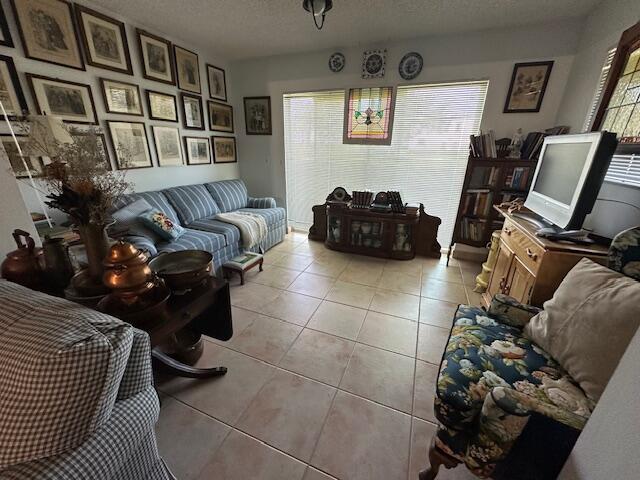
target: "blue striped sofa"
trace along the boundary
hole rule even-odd
[[[216,214],[237,211],[244,211],[257,214],[265,218],[268,229],[267,238],[263,249],[267,250],[283,240],[286,233],[286,213],[284,208],[277,207],[274,199],[269,197],[261,198],[249,197],[246,186],[242,180],[237,179],[174,187],[163,190],[128,194],[121,197],[113,206],[115,211],[141,198],[145,199],[149,204],[165,213],[170,219],[185,228],[185,233],[174,241],[162,241],[156,244],[148,237],[126,235],[122,238],[146,250],[153,256],[159,253],[191,249],[206,250],[213,254],[216,272],[220,269],[221,265],[243,251],[239,230],[235,226],[215,219]]]

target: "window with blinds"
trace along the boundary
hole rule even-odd
[[[479,131],[489,81],[468,82],[397,87],[392,145],[363,145],[343,144],[343,131],[345,90],[338,90],[284,95],[285,153],[288,219],[293,228],[306,229],[312,224],[312,206],[324,203],[326,197],[336,186],[344,186],[348,191],[359,190],[383,191],[396,190],[402,193],[403,201],[424,204],[426,212],[442,219],[438,239],[441,245],[449,245],[452,235],[469,152],[469,136]]]
[[[605,181],[613,182],[619,184],[640,187],[640,156],[636,155],[613,155],[609,168],[605,177]]]
[[[583,132],[589,132],[591,129],[592,123],[601,99],[602,95],[613,60],[617,49],[613,46],[607,53],[604,64],[601,71],[600,76],[592,102],[583,126]]]

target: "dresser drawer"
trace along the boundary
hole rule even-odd
[[[501,240],[505,242],[523,264],[535,274],[539,269],[545,250],[537,244],[533,242],[509,220],[506,219],[501,234]]]

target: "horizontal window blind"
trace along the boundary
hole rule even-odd
[[[616,47],[610,49],[607,53],[604,64],[601,71],[599,79],[593,99],[583,126],[583,132],[587,132],[591,130],[593,120],[600,102],[601,97],[603,92],[616,51]]]
[[[605,181],[638,187],[640,187],[640,156],[636,155],[614,155],[611,161],[609,168],[605,177]]]
[[[400,191],[404,202],[424,203],[426,212],[442,219],[437,240],[445,247],[451,240],[468,157],[470,135],[478,133],[489,81],[468,82],[397,87],[395,113],[391,145],[346,145],[342,143],[345,92],[340,90],[284,95],[285,153],[287,192],[287,207],[290,224],[295,228],[306,229],[312,224],[312,206],[322,203],[334,187],[343,186],[350,192],[354,190],[370,190],[374,192],[392,190]]]

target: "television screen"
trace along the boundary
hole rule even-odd
[[[563,143],[547,144],[533,189],[533,191],[550,198],[565,205],[571,205],[572,200],[589,155],[592,144],[585,142],[578,143]]]

